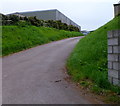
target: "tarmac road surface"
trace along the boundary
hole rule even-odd
[[[24,51],[7,56],[3,57],[2,60],[2,84],[3,82],[2,91],[3,95],[2,100],[3,98],[3,104],[89,104],[90,102],[83,97],[80,92],[76,87],[75,85],[65,80],[68,76],[66,73],[65,66],[66,61],[72,50],[75,47],[76,43],[83,37],[76,37],[74,38],[70,38],[58,41],[53,42],[32,48]]]

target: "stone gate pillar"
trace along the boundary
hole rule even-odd
[[[116,85],[120,86],[120,30],[114,30],[112,31],[108,31],[108,78],[110,82],[111,83],[115,85]]]
[[[118,4],[114,4],[114,16],[116,16],[120,14],[120,1]]]

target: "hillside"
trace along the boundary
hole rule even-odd
[[[56,29],[52,28],[44,27],[38,27],[31,25],[24,25],[26,26],[20,25],[15,25],[11,26],[11,25],[9,26],[2,26],[2,54],[3,56],[6,55],[20,51],[26,49],[39,45],[51,42],[52,41],[60,40],[66,38],[79,36],[84,35],[79,32],[73,32],[61,30]]]
[[[80,41],[75,48],[68,60],[67,64],[68,72],[72,77],[73,80],[78,82],[82,85],[89,86],[91,82],[93,86],[90,88],[91,90],[96,92],[99,94],[104,91],[106,90],[110,90],[113,92],[117,92],[115,93],[120,94],[120,88],[118,87],[113,86],[108,82],[107,75],[107,70],[108,72],[107,65],[107,31],[111,30],[120,29],[120,24],[118,23],[120,19],[120,16],[118,16],[106,24],[95,31],[91,33],[87,36],[81,40]],[[117,102],[115,101],[120,102],[120,98],[116,98],[112,101]]]

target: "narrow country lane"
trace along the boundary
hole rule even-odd
[[[2,100],[3,98],[3,104],[89,104],[90,102],[83,97],[81,95],[80,91],[72,84],[66,81],[65,79],[67,76],[67,74],[65,74],[65,69],[64,69],[67,57],[69,56],[72,50],[76,44],[82,37],[77,37],[73,38],[70,38],[58,41],[43,45],[17,53],[13,54],[12,55],[3,57],[2,62],[3,62],[2,69],[2,84],[3,82],[2,91],[3,95]]]

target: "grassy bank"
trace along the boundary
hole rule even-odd
[[[13,53],[29,48],[39,45],[44,44],[49,42],[58,40],[71,37],[81,36],[82,34],[78,32],[73,32],[61,30],[53,29],[55,28],[41,27],[31,26],[27,25],[29,26],[3,26],[2,29],[2,52],[3,50],[2,54],[3,56],[6,55]]]
[[[120,16],[118,16],[106,24],[95,31],[91,33],[87,36],[81,40],[80,41],[77,45],[76,47],[69,58],[67,64],[68,72],[72,77],[73,80],[79,82],[79,83],[88,87],[90,85],[91,85],[90,89],[95,92],[99,94],[101,94],[101,92],[112,92],[116,94],[116,95],[117,96],[112,95],[113,98],[110,100],[114,102],[119,102],[120,104],[120,99],[117,95],[120,94],[120,88],[116,86],[112,86],[108,81],[107,74],[108,69],[107,68],[107,31],[111,30],[120,29],[119,20],[120,20]]]

